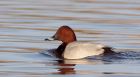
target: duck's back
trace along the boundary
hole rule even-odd
[[[89,42],[73,42],[71,43],[70,43],[67,45],[63,54],[64,58],[69,59],[79,59],[84,58],[90,56],[99,55],[103,53],[104,51],[103,46],[104,48],[104,45],[91,43]]]

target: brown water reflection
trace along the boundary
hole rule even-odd
[[[56,64],[60,67],[56,69],[58,69],[58,72],[54,73],[55,74],[67,74],[65,75],[70,74],[76,74],[75,67],[74,69],[75,64],[65,64],[63,60],[58,60],[58,64]]]
[[[37,0],[0,0],[0,76],[5,77],[13,77],[17,76],[24,77],[42,77],[51,76],[55,77],[62,76],[74,76],[79,77],[83,76],[90,77],[92,76],[97,77],[115,77],[117,76],[126,77],[130,76],[135,77],[140,77],[139,67],[140,61],[139,62],[140,56],[140,21],[140,1],[138,0],[96,0]],[[57,28],[62,25],[68,25],[74,29],[76,33],[77,37],[79,41],[89,41],[97,43],[100,43],[114,47],[116,52],[124,52],[120,58],[120,56],[114,57],[96,57],[91,60],[67,60],[63,61],[51,56],[47,55],[43,55],[38,52],[45,51],[49,49],[57,48],[57,46],[62,42],[53,41],[55,42],[45,42],[43,39],[50,36],[54,34]],[[128,52],[133,51],[135,52]]]

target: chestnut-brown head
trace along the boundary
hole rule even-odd
[[[53,40],[57,40],[62,41],[62,42],[67,44],[71,42],[76,41],[76,36],[74,32],[70,27],[66,26],[61,26],[57,31],[53,37],[52,35]],[[50,39],[46,39],[44,40],[48,40]]]

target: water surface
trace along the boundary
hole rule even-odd
[[[0,0],[0,76],[5,77],[44,77],[48,76],[57,77],[61,76],[64,77],[69,77],[73,76],[78,77],[111,77],[139,77],[140,75],[140,21],[140,0]],[[73,60],[61,60],[57,58],[44,55],[40,54],[39,52],[45,51],[49,49],[56,48],[61,42],[56,41],[52,42],[47,42],[43,40],[46,38],[52,36],[55,32],[61,25],[68,25],[74,29],[76,33],[78,41],[89,41],[97,43],[101,43],[113,47],[116,52],[122,52],[121,55],[106,57],[99,56],[91,59]]]

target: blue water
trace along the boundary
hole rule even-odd
[[[139,0],[134,0],[130,1],[126,0],[50,0],[1,0],[0,3],[0,76],[5,77],[47,77],[45,76],[54,77],[73,77],[71,76],[80,77],[138,77],[140,76],[140,33],[140,2]],[[74,60],[62,60],[53,56],[46,55],[39,53],[46,51],[46,52],[50,49],[56,48],[62,43],[58,41],[44,41],[44,39],[53,35],[56,31],[61,25],[67,25],[74,29],[76,33],[77,39],[80,41],[89,41],[104,44],[113,47],[115,52],[119,53],[119,54],[108,56],[97,56],[86,59]]]

